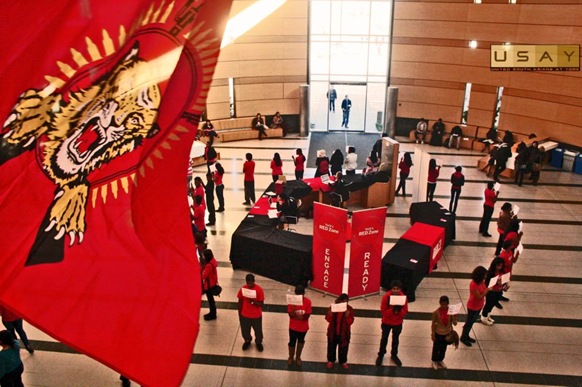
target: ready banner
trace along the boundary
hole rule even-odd
[[[330,206],[316,202],[314,202],[313,256],[313,280],[310,285],[313,288],[334,295],[340,295],[342,291],[344,268],[346,236],[347,214],[347,210]]]
[[[371,209],[354,212],[352,218],[352,232],[350,254],[350,262],[348,288],[348,293],[350,297],[356,297],[379,292],[381,279],[382,251],[385,224],[387,208],[385,207]]]

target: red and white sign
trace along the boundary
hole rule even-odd
[[[430,263],[427,269],[428,273],[431,273],[433,269],[442,256],[444,249],[444,245],[445,229],[440,227],[427,224],[420,222],[416,222],[406,233],[401,236],[401,238],[431,247]]]
[[[315,202],[314,208],[313,251],[313,280],[310,285],[312,288],[326,292],[334,295],[338,295],[342,293],[345,253],[347,214],[347,210]]]
[[[348,293],[350,297],[355,297],[379,292],[380,287],[382,250],[387,207],[382,207],[354,212],[352,218],[352,232],[350,254],[350,264],[348,286]]]

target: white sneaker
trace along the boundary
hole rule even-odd
[[[488,316],[487,319],[492,323],[496,322],[495,321],[491,316]]]
[[[432,362],[432,367],[434,370],[438,370],[439,367],[437,362]]]
[[[439,362],[439,367],[443,369],[447,369],[447,367],[445,363],[443,362]]]
[[[424,141],[421,141],[421,144],[424,144]]]
[[[417,145],[419,142],[419,140],[416,140]]]
[[[489,317],[482,317],[481,322],[483,324],[489,326],[493,325],[494,321],[491,321]]]

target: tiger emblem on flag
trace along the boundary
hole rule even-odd
[[[30,89],[23,93],[9,115],[3,127],[0,142],[0,165],[26,151],[36,147],[36,156],[45,173],[57,186],[56,192],[41,231],[56,231],[55,240],[61,240],[67,233],[71,245],[82,242],[86,227],[85,217],[89,190],[88,176],[96,169],[118,157],[134,150],[147,138],[154,136],[159,130],[156,123],[161,97],[159,86],[145,76],[147,62],[139,57],[139,45],[137,41],[130,50],[95,82],[85,87],[74,85],[61,92],[43,96],[40,90]]]

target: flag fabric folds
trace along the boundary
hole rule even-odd
[[[182,117],[199,118],[210,85],[231,0],[98,0],[22,1],[1,3],[2,23],[0,69],[3,86],[0,109],[3,124],[0,134],[0,302],[51,336],[145,386],[178,386],[185,375],[197,335],[201,293],[199,268],[190,227],[186,193],[186,176],[189,151],[197,128]]]

